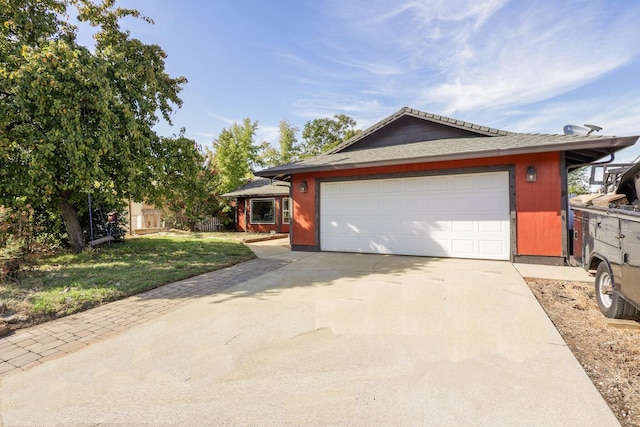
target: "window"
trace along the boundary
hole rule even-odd
[[[275,199],[251,199],[251,205],[250,220],[251,224],[274,224]]]
[[[282,223],[285,224],[289,224],[290,222],[290,198],[283,198],[282,201]]]

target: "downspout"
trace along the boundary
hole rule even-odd
[[[289,244],[292,245],[293,243],[294,219],[294,213],[293,208],[294,204],[293,193],[293,179],[291,175],[289,178],[289,234]]]
[[[606,161],[598,162],[585,163],[574,165],[566,166],[564,177],[562,177],[563,185],[563,189],[567,192],[563,197],[563,206],[565,214],[562,241],[563,239],[563,249],[565,261],[566,264],[571,265],[571,259],[575,251],[575,247],[573,247],[573,240],[568,240],[573,238],[573,231],[571,218],[572,212],[569,204],[568,175],[571,170],[577,169],[588,166],[611,164],[615,158],[615,153],[609,153],[610,158]]]
[[[275,210],[274,215],[276,216],[275,220],[276,226],[276,233],[280,233],[281,231],[281,222],[282,202],[282,198],[280,197],[276,197],[275,200]]]
[[[248,216],[247,200],[245,197],[244,202],[244,229],[246,234],[248,231],[247,214]]]

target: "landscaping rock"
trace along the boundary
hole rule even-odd
[[[11,331],[11,330],[8,325],[4,324],[2,325],[0,325],[0,336],[4,336],[10,333]]]
[[[6,315],[3,315],[1,319],[3,321],[7,323],[16,323],[17,321],[18,320],[16,315],[14,314],[10,314]]]

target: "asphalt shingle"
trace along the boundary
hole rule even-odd
[[[594,148],[602,150],[596,159],[606,154],[631,145],[636,141],[637,136],[623,137],[534,134],[512,133],[507,135],[483,138],[460,138],[426,141],[354,151],[325,154],[293,163],[264,170],[256,173],[261,176],[281,176],[293,173],[375,166],[393,165],[397,164],[442,161],[492,157],[540,152],[563,151]]]

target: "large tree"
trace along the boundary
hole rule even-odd
[[[343,114],[337,114],[330,118],[326,118],[316,119],[306,123],[303,130],[303,135],[302,157],[312,157],[327,151],[359,133],[361,131],[356,129],[357,123],[353,118]]]
[[[588,175],[589,171],[586,166],[581,168],[571,170],[568,174],[568,193],[571,195],[578,195],[590,193],[589,179]]]
[[[195,141],[185,137],[183,128],[179,135],[166,138],[161,138],[163,149],[160,157],[164,159],[161,172],[155,174],[160,178],[154,182],[153,191],[149,196],[150,200],[154,200],[154,204],[158,207],[166,208],[167,217],[175,226],[193,231],[197,221],[215,215],[220,209],[220,204],[215,194],[216,175],[207,162],[201,148]]]
[[[300,147],[297,143],[297,134],[299,130],[291,125],[291,123],[285,119],[279,122],[279,149],[274,148],[271,144],[265,141],[261,146],[261,158],[264,166],[270,167],[290,163],[299,159],[300,152]]]
[[[218,175],[218,181],[217,190],[218,194],[223,194],[235,190],[253,176],[253,167],[262,163],[258,155],[259,147],[253,142],[258,125],[258,121],[252,122],[249,118],[245,118],[242,124],[235,123],[228,129],[223,129],[218,137],[213,143],[214,153],[212,162],[215,170]]]
[[[105,0],[99,5],[87,0],[1,0],[0,5],[0,155],[3,164],[0,170],[0,204],[11,205],[17,197],[26,198],[33,206],[45,206],[60,213],[73,248],[80,251],[85,245],[76,210],[88,192],[98,193],[103,200],[128,198],[141,199],[153,191],[153,182],[161,181],[167,158],[174,151],[166,147],[176,141],[159,138],[153,129],[160,116],[169,122],[173,106],[181,106],[178,94],[186,80],[182,77],[172,78],[165,71],[165,53],[159,46],[144,44],[120,28],[119,21],[126,17],[148,19],[135,10],[115,7],[115,0]],[[95,31],[95,46],[90,49],[78,43],[76,28],[65,20],[71,13],[77,13],[78,20],[89,24]]]

